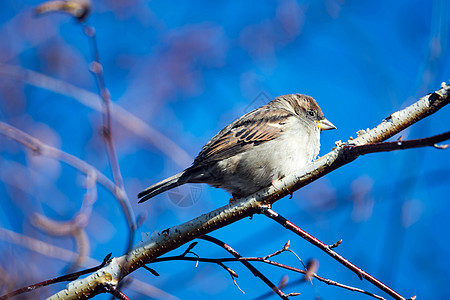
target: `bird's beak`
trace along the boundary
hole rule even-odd
[[[322,130],[329,130],[336,129],[336,128],[331,122],[326,119],[322,119],[324,120],[316,121],[316,123],[318,128]]]

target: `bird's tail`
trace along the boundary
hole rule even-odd
[[[139,203],[140,203],[144,202],[153,197],[161,193],[181,185],[187,182],[187,180],[185,180],[181,179],[181,178],[184,173],[184,171],[155,184],[147,188],[138,194],[138,198],[140,198]]]

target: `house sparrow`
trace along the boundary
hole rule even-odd
[[[246,197],[263,188],[268,186],[276,180],[301,169],[318,155],[320,147],[320,130],[328,130],[337,128],[325,118],[319,106],[313,98],[302,94],[290,94],[277,97],[269,103],[244,115],[224,128],[205,145],[190,167],[175,175],[151,186],[138,194],[139,204],[165,191],[187,183],[206,183],[211,186],[224,189],[231,193],[234,198]]]

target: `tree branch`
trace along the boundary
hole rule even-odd
[[[275,293],[283,299],[287,299],[285,294],[263,274],[249,262],[245,260],[240,260],[240,262],[252,272],[254,276],[259,278],[267,285],[272,289],[274,293]],[[242,258],[242,256],[236,251],[228,245],[225,243],[213,237],[206,235],[203,236],[199,238],[213,243],[220,246],[230,253],[231,254],[237,259]]]
[[[104,266],[109,259],[113,253],[109,253],[103,260],[103,262],[99,266],[91,268],[77,272],[65,275],[52,279],[48,280],[35,284],[19,289],[2,296],[0,296],[0,300],[5,300],[15,296],[23,293],[32,291],[38,288],[60,282],[68,281],[72,281],[76,279],[80,276],[91,273],[100,269]]]
[[[72,299],[91,298],[98,293],[97,287],[100,285],[109,284],[117,285],[122,278],[158,257],[196,238],[259,212],[261,207],[265,206],[269,207],[283,197],[340,167],[354,160],[360,155],[353,145],[365,145],[371,143],[377,143],[386,140],[412,124],[434,113],[449,103],[450,99],[450,87],[443,83],[439,90],[431,94],[426,95],[410,106],[392,114],[371,130],[360,132],[358,137],[347,144],[341,144],[329,153],[308,165],[300,172],[287,176],[276,183],[278,187],[270,186],[248,197],[231,202],[227,205],[205,214],[183,224],[172,227],[162,231],[153,233],[148,240],[143,241],[127,254],[117,258],[113,258],[104,268],[85,278],[71,283],[67,288],[48,298],[49,299]]]
[[[331,246],[327,245],[303,230],[274,211],[272,209],[262,208],[261,213],[275,221],[280,224],[287,229],[293,232],[325,252],[340,263],[349,269],[356,273],[361,280],[365,279],[393,297],[395,299],[401,300],[405,300],[405,298],[389,287],[368,273],[356,266],[352,263],[339,254],[332,250]]]
[[[346,285],[337,282],[317,275],[315,270],[311,270],[308,268],[305,270],[276,262],[268,259],[268,257],[272,257],[288,250],[286,245],[280,250],[270,255],[263,257],[243,257],[236,252],[232,247],[217,239],[206,235],[198,239],[210,241],[220,246],[236,257],[232,258],[212,258],[192,257],[188,257],[183,254],[182,255],[162,257],[155,259],[152,263],[171,261],[187,261],[211,263],[218,264],[225,268],[228,268],[222,264],[228,262],[240,262],[250,270],[255,276],[259,277],[260,272],[252,265],[248,262],[258,262],[267,264],[295,272],[305,275],[305,277],[300,280],[303,281],[309,281],[311,276],[329,285],[333,285],[339,287],[352,291],[362,293],[380,300],[384,300],[384,298],[375,294],[366,291],[361,289]],[[279,290],[279,294],[274,290],[281,298],[286,299],[288,295],[283,293],[280,289],[280,287],[274,285],[277,290]],[[269,287],[273,288],[271,283]],[[232,276],[237,277],[237,274]]]
[[[141,137],[172,160],[182,168],[191,163],[193,159],[190,155],[171,139],[124,108],[118,105],[114,101],[110,103],[111,107],[111,116],[113,120],[121,125],[135,135]],[[9,79],[22,81],[30,85],[72,98],[83,105],[99,112],[102,112],[99,96],[96,94],[63,81],[35,71],[11,65],[0,63],[0,75]]]
[[[88,177],[94,177],[97,182],[99,183],[112,193],[118,201],[122,208],[130,227],[132,226],[131,220],[134,220],[133,213],[131,209],[122,196],[116,188],[115,184],[96,168],[82,160],[74,156],[59,149],[50,146],[31,136],[15,127],[0,121],[0,134],[12,139],[33,151],[33,153],[53,158],[61,161],[71,166],[84,174]]]
[[[450,131],[444,133],[436,135],[431,137],[419,139],[415,139],[404,141],[400,140],[392,142],[388,142],[376,143],[360,145],[352,146],[348,146],[352,152],[358,155],[364,155],[369,153],[386,152],[392,151],[409,149],[430,146],[434,147],[438,149],[447,149],[449,144],[443,145],[439,145],[437,144],[450,139]]]

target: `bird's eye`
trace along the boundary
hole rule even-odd
[[[306,112],[310,115],[308,116],[314,117],[315,116],[315,112],[313,110],[309,110]]]

